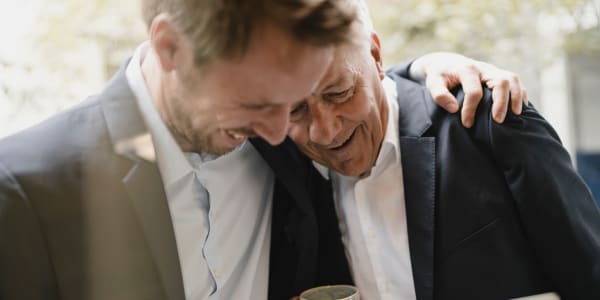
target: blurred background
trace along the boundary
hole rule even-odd
[[[578,170],[595,193],[596,199],[600,199],[600,100],[598,94],[600,87],[600,0],[490,0],[486,1],[464,0],[367,0],[375,26],[381,37],[385,64],[389,66],[418,56],[426,52],[444,50],[458,52],[478,59],[485,60],[518,73],[528,89],[529,99],[553,125],[576,163]],[[146,35],[139,11],[139,0],[19,0],[0,0],[0,138],[31,125],[100,91],[106,82]]]

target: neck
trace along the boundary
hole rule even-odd
[[[389,108],[387,96],[386,92],[383,86],[382,82],[377,82],[375,86],[373,87],[374,91],[374,97],[377,99],[376,102],[378,105],[378,112],[381,117],[381,122],[380,127],[381,131],[381,135],[377,151],[376,152],[377,154],[373,157],[373,161],[371,163],[371,167],[360,175],[361,178],[368,177],[372,169],[375,165],[380,154],[387,132],[388,123],[389,115]]]
[[[165,78],[165,74],[162,69],[155,51],[151,47],[142,61],[141,68],[143,77],[154,105],[158,112],[163,122],[183,152],[188,152],[192,151],[192,146],[176,128],[171,120],[168,108],[167,84]]]

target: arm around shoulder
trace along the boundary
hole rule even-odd
[[[595,202],[589,189],[573,167],[570,157],[553,128],[532,106],[525,106],[521,115],[517,116],[509,112],[504,124],[494,123],[488,114],[478,116],[478,122],[485,122],[489,144],[497,164],[502,171],[513,196],[525,233],[550,280],[557,286],[562,297],[568,299],[600,299],[600,211]]]

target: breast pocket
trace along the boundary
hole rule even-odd
[[[493,232],[499,224],[501,219],[498,216],[479,228],[474,230],[474,231],[466,236],[458,242],[452,246],[451,245],[443,256],[444,258],[451,256],[455,252],[460,250],[461,248],[471,246],[468,244],[475,243],[475,245],[479,239],[484,239],[489,235],[493,236]]]

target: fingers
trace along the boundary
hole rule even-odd
[[[519,79],[517,77],[513,77],[510,81],[510,95],[511,109],[514,114],[519,115],[520,115],[522,111],[523,97],[523,88],[521,84]]]
[[[465,127],[472,127],[477,107],[481,103],[482,93],[481,82],[485,82],[492,91],[493,102],[492,117],[496,122],[502,123],[505,119],[509,108],[516,115],[522,114],[523,104],[528,105],[527,92],[518,75],[499,68],[491,64],[467,58],[461,55],[439,52],[423,56],[420,67],[426,75],[426,84],[436,104],[451,113],[457,112],[459,108],[458,101],[449,91],[458,85],[462,85],[465,96],[461,113],[461,121]]]
[[[501,124],[505,119],[508,108],[508,104],[510,101],[510,110],[516,115],[520,115],[522,112],[523,104],[528,105],[527,93],[525,88],[517,75],[509,72],[503,72],[503,75],[498,75],[494,78],[487,81],[487,85],[492,91],[493,104],[492,113],[494,121]]]
[[[464,71],[460,73],[460,80],[465,96],[461,113],[461,122],[467,129],[473,126],[476,110],[480,102],[483,95],[481,84],[481,80],[479,71],[473,67],[467,67]]]
[[[426,85],[432,96],[437,105],[442,107],[450,113],[454,113],[458,111],[459,107],[458,103],[455,97],[449,92],[448,87],[451,84],[447,78],[440,75],[431,75],[426,77]]]
[[[509,86],[507,81],[504,81],[492,88],[492,97],[493,101],[492,110],[492,117],[495,122],[500,123],[504,122],[508,108],[509,98]]]
[[[435,75],[429,75],[426,80],[426,84],[435,102],[450,113],[454,113],[458,111],[459,105],[455,97],[450,93],[449,88],[452,88],[461,83],[465,96],[461,113],[461,121],[463,125],[468,128],[472,127],[477,107],[481,101],[482,95],[481,79],[479,70],[471,65],[463,68],[457,73],[459,77],[448,76],[444,76],[440,73]]]
[[[510,86],[510,95],[511,109],[514,114],[521,115],[523,103],[527,100],[525,100],[526,93],[525,89],[518,76],[511,74],[508,79]]]
[[[528,105],[527,93],[525,88],[518,75],[514,74],[514,73],[502,70],[490,65],[492,71],[488,72],[483,76],[489,88],[493,90],[492,94],[493,100],[493,118],[496,122],[501,123],[504,121],[508,108],[508,104],[510,101],[510,110],[516,115],[520,115],[522,112],[523,105]]]

